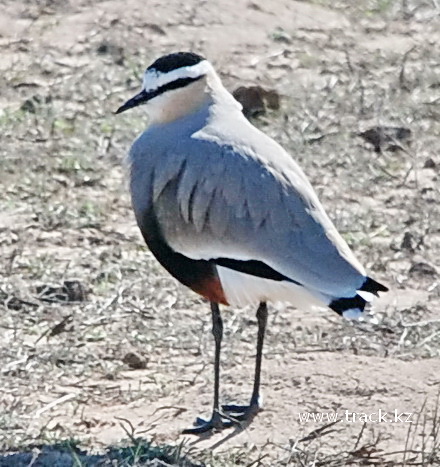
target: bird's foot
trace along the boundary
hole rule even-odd
[[[205,420],[201,418],[197,418],[194,424],[194,428],[183,430],[182,434],[195,434],[195,435],[218,431],[236,426],[248,425],[262,408],[261,402],[259,397],[253,397],[249,405],[236,405],[234,404],[222,405],[221,411],[217,410],[214,411],[210,420]]]
[[[239,421],[228,415],[222,413],[218,411],[214,411],[212,416],[210,420],[205,420],[201,418],[197,418],[194,424],[194,428],[185,429],[182,433],[185,434],[193,434],[195,435],[207,433],[209,432],[220,431],[224,429],[229,428],[239,423]]]

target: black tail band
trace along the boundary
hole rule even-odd
[[[364,298],[357,294],[352,297],[344,297],[333,300],[329,305],[330,308],[340,315],[342,315],[346,311],[352,309],[356,309],[363,313],[367,301]],[[367,277],[364,282],[359,291],[363,291],[371,293],[377,296],[379,292],[384,292],[389,291],[387,287],[368,277]]]

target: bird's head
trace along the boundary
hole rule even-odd
[[[144,74],[142,88],[140,92],[130,99],[117,110],[116,114],[144,104],[152,122],[165,123],[190,113],[201,105],[209,98],[212,88],[208,83],[222,86],[210,62],[198,54],[187,52],[179,52],[163,56],[159,58],[147,68]]]

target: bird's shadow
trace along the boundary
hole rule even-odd
[[[210,447],[211,450],[215,450],[228,441],[234,438],[245,431],[253,422],[253,418],[248,420],[239,422],[233,429],[233,431],[228,433],[224,437],[217,441],[212,445]],[[197,439],[193,441],[188,443],[189,446],[196,446],[200,443],[204,441],[208,440],[220,433],[219,431],[212,431],[197,435]],[[227,428],[225,430],[229,430],[232,428]]]

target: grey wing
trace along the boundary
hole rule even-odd
[[[261,262],[281,274],[313,291],[330,296],[352,296],[354,291],[361,286],[365,278],[365,273],[326,215],[313,190],[300,169],[284,151],[273,158],[260,159],[251,149],[235,149],[231,146],[193,138],[173,150],[166,150],[157,161],[151,163],[150,173],[142,177],[150,177],[150,197],[164,237],[173,250],[193,259],[226,259]],[[135,208],[139,212],[142,203],[136,203],[135,196],[146,196],[142,191],[146,181],[131,181]],[[278,145],[274,145],[273,150],[283,151]]]

